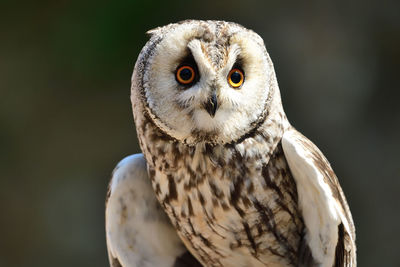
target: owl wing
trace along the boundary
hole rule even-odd
[[[314,261],[318,263],[318,266],[328,267],[335,266],[356,266],[356,257],[355,234],[354,226],[351,214],[344,195],[340,186],[337,178],[327,160],[321,152],[310,140],[294,129],[289,129],[283,136],[282,141],[282,145],[288,164],[297,186],[299,206],[302,213],[306,228],[305,235],[305,241],[311,251]]]
[[[156,198],[148,176],[146,162],[142,154],[136,154],[127,157],[120,162],[114,170],[110,184],[106,204],[106,232],[107,246],[110,264],[113,267],[121,266],[126,267],[153,267],[192,266],[193,257],[189,254],[179,238],[174,227],[171,224],[168,218],[160,206]]]

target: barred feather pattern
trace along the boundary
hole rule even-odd
[[[303,234],[304,226],[297,204],[297,195],[296,186],[285,159],[280,142],[284,126],[278,122],[285,120],[285,115],[279,112],[269,115],[264,123],[250,136],[237,144],[213,145],[201,142],[192,146],[181,143],[164,133],[154,125],[144,112],[135,117],[141,147],[148,164],[148,171],[156,195],[182,240],[194,256],[205,266],[298,266],[299,249]]]

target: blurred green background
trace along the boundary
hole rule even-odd
[[[234,21],[254,30],[262,36],[275,65],[285,108],[291,123],[317,144],[331,162],[343,186],[356,223],[359,266],[400,266],[398,251],[400,216],[400,141],[399,75],[400,49],[400,1],[252,1],[218,1],[214,0],[186,1],[3,1],[0,6],[0,266],[76,266],[108,266],[106,253],[104,227],[104,202],[108,180],[115,164],[126,155],[139,152],[129,99],[131,74],[137,55],[147,39],[144,33],[151,28],[188,18],[203,19],[220,19]]]

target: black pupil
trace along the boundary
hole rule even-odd
[[[191,79],[193,74],[191,70],[188,68],[183,68],[180,72],[179,74],[181,79],[185,81],[187,81]]]
[[[241,74],[237,71],[236,71],[232,73],[230,79],[231,77],[231,81],[236,84],[241,82],[242,77]]]

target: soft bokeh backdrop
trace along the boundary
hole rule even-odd
[[[357,228],[359,266],[400,266],[398,251],[400,216],[400,142],[399,76],[400,48],[400,2],[395,0],[371,1],[270,1],[238,0],[222,1],[211,0],[191,1],[49,1],[17,1],[3,0],[0,4],[0,251],[0,267],[27,266],[107,266],[104,227],[104,200],[108,181],[113,167],[123,156],[139,152],[129,99],[131,74],[137,55],[147,39],[144,32],[154,27],[189,18],[204,19],[222,19],[237,22],[258,32],[263,38],[275,65],[286,111],[292,123],[319,146],[331,162],[340,179],[352,210]]]

